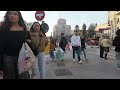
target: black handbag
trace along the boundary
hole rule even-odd
[[[38,55],[39,52],[38,49],[32,49],[33,52],[35,56]]]
[[[38,51],[41,41],[41,39],[38,45],[38,48],[32,49],[33,52],[35,56],[38,55],[39,51],[39,49]]]

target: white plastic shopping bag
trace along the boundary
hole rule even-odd
[[[72,44],[70,42],[70,49],[72,52]]]
[[[24,72],[32,70],[34,67],[35,69],[35,67],[37,63],[36,61],[37,61],[36,57],[35,56],[30,48],[27,43],[23,43],[22,47],[19,54],[18,62],[18,66],[19,74],[24,73]]]
[[[64,52],[59,46],[60,51],[63,53]]]
[[[64,51],[59,47],[56,53],[56,58],[57,60],[61,60],[64,59]]]

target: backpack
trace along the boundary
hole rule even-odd
[[[65,47],[66,47],[67,42],[66,38],[63,38],[62,41],[62,46]]]

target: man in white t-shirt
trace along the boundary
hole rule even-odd
[[[78,31],[76,30],[75,29],[74,34],[71,39],[71,41],[73,52],[73,61],[75,61],[75,52],[77,52],[78,59],[79,63],[82,63],[80,56],[81,50],[80,51],[81,47],[80,49],[81,45],[81,40],[79,34],[78,36]]]

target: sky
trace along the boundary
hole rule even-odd
[[[75,25],[79,25],[80,29],[82,29],[82,25],[85,23],[87,26],[88,28],[90,24],[93,23],[97,23],[98,25],[100,24],[107,23],[107,11],[45,11],[45,16],[44,21],[48,24],[50,29],[49,30],[47,33],[47,36],[50,36],[52,31],[53,31],[53,27],[57,24],[57,20],[60,18],[66,19],[66,23],[67,25],[71,25],[72,30],[74,29]],[[23,18],[26,22],[32,22],[37,21],[35,18],[35,12],[37,11],[21,11]],[[6,11],[0,11],[0,21],[2,21]]]

